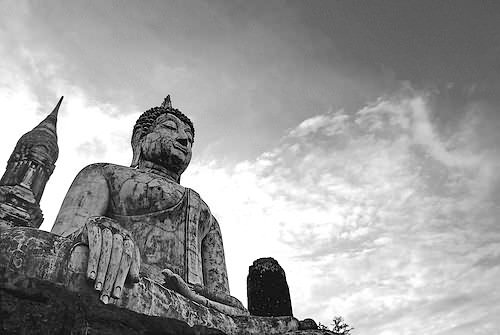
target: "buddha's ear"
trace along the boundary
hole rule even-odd
[[[141,153],[141,142],[142,136],[141,136],[143,132],[140,128],[138,130],[134,132],[131,141],[133,156],[131,164],[131,168],[132,166],[134,168],[138,166]]]

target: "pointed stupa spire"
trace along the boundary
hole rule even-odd
[[[54,169],[59,153],[56,128],[58,112],[63,99],[62,96],[54,109],[43,121],[30,131],[24,134],[18,141],[8,161],[6,171],[0,180],[0,226],[4,220],[9,225],[31,227],[38,228],[44,219],[39,204],[46,184]]]
[[[161,107],[166,109],[171,108],[172,108],[172,105],[170,95],[167,95],[167,96],[164,100],[161,106]]]
[[[33,129],[47,129],[51,131],[55,134],[56,134],[57,119],[60,106],[64,97],[65,96],[61,96],[61,97],[57,104],[51,113]]]
[[[54,109],[49,116],[52,116],[56,118],[57,121],[57,118],[60,106],[64,97],[65,96],[61,96],[61,97]]]

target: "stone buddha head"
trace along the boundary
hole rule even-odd
[[[170,96],[167,96],[161,106],[150,109],[142,114],[137,121],[134,127],[131,143],[133,150],[133,158],[131,167],[152,166],[165,172],[179,182],[180,176],[188,166],[191,159],[191,152],[194,136],[194,128],[190,119],[179,110],[172,108]]]

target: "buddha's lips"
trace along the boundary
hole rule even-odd
[[[188,149],[185,147],[174,144],[173,146],[181,151],[186,154],[188,153]]]

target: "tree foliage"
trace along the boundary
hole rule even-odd
[[[330,329],[326,326],[320,323],[319,322],[318,329],[323,330],[329,330],[335,334],[336,335],[351,335],[351,332],[354,328],[348,325],[341,316],[335,316],[331,325],[331,329]]]

